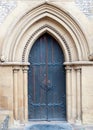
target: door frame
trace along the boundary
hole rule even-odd
[[[64,63],[66,71],[66,109],[67,121],[73,123],[77,122],[81,122],[82,117],[81,116],[81,71],[82,67],[79,64],[68,61],[70,62],[65,62]],[[29,64],[28,62],[24,62],[21,64],[15,64],[13,68],[13,76],[14,88],[19,88],[17,87],[21,85],[19,84],[18,83],[18,79],[20,78],[20,74],[23,78],[21,84],[23,84],[20,90],[23,91],[23,95],[21,100],[23,104],[22,109],[23,109],[23,113],[21,117],[20,116],[20,120],[27,122],[28,120],[28,80],[28,68]],[[29,53],[28,53],[33,45],[35,40],[38,39],[39,36],[43,34],[42,33],[43,31],[44,34],[46,29],[45,27],[47,26],[42,26],[44,27],[44,31],[42,27],[42,31],[42,32],[40,32],[39,31],[39,35],[36,35],[35,31],[32,39],[32,35],[30,39],[27,43],[28,45],[28,50],[26,54],[26,50],[27,48],[25,48],[23,55],[23,60],[25,55],[27,57]],[[13,110],[14,115],[14,119],[18,119],[19,108],[17,104],[20,102],[18,98],[16,98],[16,94],[18,93],[18,90],[14,91],[14,112]],[[58,41],[59,44],[63,44],[67,41],[65,40],[61,37],[61,33],[59,36],[59,32],[56,36],[54,31],[53,29],[51,33],[49,28],[51,26],[48,26],[47,30],[48,30],[47,32],[50,32],[50,33],[48,34],[52,34],[52,36],[55,36]],[[69,60],[71,59],[71,54],[66,55],[67,51],[68,52],[70,51],[65,50],[65,61],[68,59]],[[39,29],[38,31],[36,31],[38,34]],[[30,41],[30,40],[34,39],[32,40],[34,41]],[[65,49],[67,48],[62,48]],[[67,58],[68,56],[69,58]],[[63,52],[64,54],[64,51]]]
[[[47,33],[46,33],[42,35],[35,41],[34,45],[35,43],[35,47],[38,46],[36,47],[40,48],[40,46],[38,45],[40,41],[40,38],[43,38],[43,41],[45,36],[47,37],[45,38],[49,38],[52,39],[52,43],[53,45],[52,46],[56,44],[59,46],[55,46],[61,49],[59,49],[61,52],[62,58],[61,56],[62,60],[61,58],[62,66],[63,66],[62,69],[63,70],[65,71],[62,73],[62,77],[64,81],[61,81],[65,83],[63,84],[64,85],[60,84],[61,89],[63,85],[64,96],[65,95],[66,96],[66,79],[65,74],[66,76],[66,71],[64,70],[65,68],[63,65],[64,59],[64,55],[62,50],[57,40],[49,34]],[[64,109],[64,114],[61,116],[64,116],[64,118],[62,117],[63,121],[64,121],[68,120],[66,118],[66,105],[65,107],[66,103],[66,97],[65,98],[63,101],[64,101],[64,107],[65,111]],[[31,50],[30,49],[29,58],[29,63],[31,63],[31,61],[30,57],[32,53],[31,52],[33,48],[33,46]],[[28,89],[29,89],[29,85],[30,85],[31,88],[33,86],[29,84],[29,80],[30,77],[29,77],[28,78]],[[31,100],[29,103],[30,98],[29,100],[29,94],[28,95],[28,106],[30,106],[30,104]],[[32,70],[28,71],[28,75],[28,77],[30,73],[31,74],[33,72],[29,72]],[[35,86],[35,93],[38,93],[36,88]],[[40,120],[38,119],[31,119],[32,121],[35,120]],[[28,114],[30,114],[31,116],[29,109],[28,110]],[[53,39],[56,43],[53,44]],[[57,120],[60,120],[61,121],[60,117],[59,119],[55,119]],[[34,49],[35,54],[36,52],[34,47]],[[37,41],[38,39],[38,43],[37,45]],[[57,54],[55,50],[56,56]],[[43,49],[41,48],[41,49],[39,51]],[[33,64],[35,62],[34,60]],[[30,91],[33,93],[34,93],[34,92]],[[47,46],[49,45],[48,43]],[[45,42],[44,40],[43,43],[44,42]],[[64,115],[65,113],[65,117]],[[46,118],[45,120],[47,120]],[[51,50],[52,52],[52,49]],[[51,54],[52,56],[52,53]],[[39,60],[38,61],[39,63]],[[52,61],[51,62],[52,64]],[[30,66],[31,68],[31,65]],[[29,116],[28,117],[29,119]],[[28,91],[29,92],[29,90]]]
[[[25,122],[29,119],[27,118],[28,112],[28,106],[27,101],[28,103],[27,94],[27,89],[28,85],[27,81],[28,69],[28,64],[29,66],[28,59],[29,51],[34,43],[34,42],[39,36],[45,32],[48,32],[53,36],[59,41],[59,43],[63,49],[65,57],[65,62],[64,64],[66,68],[66,81],[67,95],[66,93],[67,105],[68,109],[67,110],[67,118],[68,122],[76,122],[76,120],[82,121],[85,122],[85,113],[86,113],[83,105],[82,104],[82,86],[82,79],[82,66],[91,65],[88,58],[88,53],[86,52],[90,52],[89,45],[89,37],[83,28],[85,26],[80,21],[82,21],[83,19],[80,14],[77,18],[75,12],[71,14],[67,8],[59,8],[57,5],[50,3],[45,2],[45,3],[34,6],[31,8],[29,5],[29,11],[28,9],[24,11],[22,15],[20,15],[18,19],[14,21],[13,22],[12,26],[8,34],[8,36],[6,32],[4,43],[2,46],[1,53],[1,61],[4,63],[0,65],[11,66],[12,71],[13,75],[13,102],[9,103],[11,107],[13,114],[12,116],[14,120],[18,119],[20,120],[24,120]],[[23,112],[22,113],[22,117],[18,118],[18,114],[20,111],[22,107]],[[16,97],[18,94],[18,90],[19,90],[24,94],[18,96],[22,97],[20,98]],[[21,102],[21,106],[18,106],[18,105],[21,99]],[[20,79],[20,83],[18,83],[18,79]],[[84,113],[80,114],[82,110]],[[79,22],[77,22],[78,20],[79,19]],[[24,97],[25,94],[25,99]],[[68,114],[71,113],[70,115]]]
[[[81,116],[81,71],[82,67],[79,64],[71,62],[68,60],[71,60],[71,55],[69,51],[65,50],[67,49],[66,47],[64,48],[63,46],[63,52],[65,56],[65,61],[64,63],[66,71],[66,109],[67,121],[73,123],[77,122],[81,122],[82,117]],[[28,120],[28,80],[28,68],[29,64],[28,62],[24,62],[21,64],[15,64],[13,68],[13,74],[14,88],[20,86],[20,84],[18,84],[18,79],[20,78],[20,74],[23,78],[22,83],[23,85],[21,89],[22,92],[23,90],[23,96],[21,101],[23,102],[23,113],[21,118],[20,116],[20,120],[24,120],[26,123]],[[62,34],[57,33],[57,35],[55,35],[55,31],[53,29],[51,33],[50,28],[51,30],[50,26],[43,26],[41,30],[43,31],[38,30],[35,32],[34,33],[28,41],[26,45],[26,47],[23,54],[23,62],[25,57],[28,57],[29,52],[31,49],[36,39],[38,39],[38,37],[44,33],[45,33],[45,30],[50,34],[54,37],[55,36],[58,41],[58,42],[61,46],[61,48],[64,43],[66,44],[64,45],[68,45],[65,43],[67,43],[61,35]],[[18,105],[19,99],[15,98],[14,101],[14,112],[13,110],[14,115],[14,119],[18,119],[18,115],[19,111]],[[18,90],[17,89],[15,93],[14,91],[14,97],[16,97],[16,94]],[[35,34],[39,32],[39,34],[37,35]],[[67,59],[69,62],[66,62]],[[47,30],[46,29],[46,27],[48,27]],[[28,45],[28,49],[27,51],[27,47]],[[68,54],[66,53],[68,52]],[[65,54],[64,52],[65,51]]]

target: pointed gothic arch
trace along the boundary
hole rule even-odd
[[[27,90],[28,86],[27,77],[28,72],[27,68],[28,64],[28,59],[29,53],[33,45],[38,38],[39,37],[46,32],[48,33],[56,39],[60,45],[64,53],[65,58],[65,62],[67,62],[66,67],[66,88],[67,112],[67,121],[72,122],[70,121],[74,122],[77,120],[81,121],[81,109],[82,109],[80,105],[81,103],[81,75],[81,71],[80,64],[78,67],[74,66],[73,62],[77,62],[81,61],[88,60],[88,57],[89,49],[86,37],[81,27],[80,26],[70,14],[65,10],[55,6],[56,5],[45,3],[40,5],[25,13],[15,24],[9,33],[9,35],[7,35],[2,48],[2,54],[5,58],[5,62],[11,63],[14,68],[13,69],[13,75],[14,103],[14,111],[13,109],[14,115],[14,119],[18,119],[18,115],[19,111],[18,105],[19,99],[15,98],[18,91],[16,87],[18,88],[18,79],[21,74],[21,80],[22,84],[21,89],[23,93],[22,98],[21,102],[22,100],[23,107],[22,105],[23,113],[21,114],[25,115],[19,120],[28,120],[28,107]],[[77,95],[76,92],[77,92],[79,96],[77,99]]]
[[[29,54],[29,62],[30,64],[28,72],[28,120],[35,120],[40,121],[38,120],[45,121],[66,121],[66,87],[65,68],[63,64],[64,62],[64,55],[62,50],[60,46],[59,45],[58,41],[49,34],[47,33],[45,33],[39,37],[35,42],[32,47]]]
[[[65,30],[66,31],[62,34],[61,35],[62,38],[65,32],[66,34],[70,35],[65,37],[67,38],[68,36],[72,41],[73,42],[72,46],[69,46],[69,39],[65,39],[65,42],[66,40],[70,50],[72,47],[75,53],[76,51],[76,57],[74,60],[72,57],[72,61],[85,60],[87,60],[88,59],[89,49],[86,37],[85,36],[82,29],[81,28],[72,16],[68,14],[69,13],[64,10],[65,9],[61,9],[52,4],[44,3],[44,4],[37,6],[39,7],[34,8],[31,10],[27,12],[26,12],[24,16],[19,19],[21,20],[18,21],[10,32],[11,37],[6,37],[3,48],[2,52],[2,56],[4,56],[6,60],[6,61],[10,61],[10,62],[14,61],[18,61],[22,62],[22,55],[24,55],[25,54],[21,54],[25,51],[18,52],[19,48],[20,47],[22,46],[23,51],[24,50],[26,45],[27,45],[27,41],[32,38],[28,38],[33,36],[39,30],[42,28],[41,25],[38,24],[38,26],[34,31],[32,30],[29,31],[29,28],[30,30],[33,25],[34,27],[37,22],[42,23],[42,21],[44,22],[43,25],[44,26],[48,25],[49,28],[49,25],[52,29],[56,30],[56,34],[58,33],[59,36],[59,30],[58,26],[63,30]],[[26,41],[25,42],[23,46],[21,45],[23,44],[24,43],[20,42],[24,35],[25,35]],[[49,22],[53,20],[53,23],[56,23],[54,28]],[[15,54],[19,53],[19,58],[17,59],[15,55],[17,55]],[[27,33],[29,36],[30,37],[26,36]],[[31,32],[33,32],[32,36],[31,33]],[[71,52],[72,54],[71,49],[70,52],[69,53]],[[49,21],[48,23],[48,19]],[[47,22],[45,22],[46,20]],[[7,51],[7,55],[6,53]],[[69,61],[68,59],[67,61]]]

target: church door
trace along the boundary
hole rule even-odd
[[[38,38],[34,44],[30,52],[29,57],[29,62],[30,64],[28,74],[28,116],[29,120],[43,120],[50,121],[57,120],[55,121],[62,120],[66,120],[66,96],[65,71],[63,63],[64,61],[64,56],[61,48],[58,43],[56,39],[55,39],[51,36],[49,34],[45,33],[45,34]]]

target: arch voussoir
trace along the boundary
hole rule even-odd
[[[16,24],[11,32],[10,32],[11,37],[9,40],[9,37],[7,38],[6,39],[3,47],[2,54],[3,55],[6,57],[6,61],[17,61],[15,60],[22,62],[26,59],[24,59],[25,52],[29,42],[33,39],[34,35],[38,32],[39,32],[40,29],[44,28],[44,26],[52,30],[61,38],[64,43],[64,45],[68,54],[67,54],[69,58],[68,57],[66,61],[85,60],[89,59],[88,58],[88,54],[89,50],[87,41],[82,30],[78,24],[71,15],[70,15],[63,9],[61,9],[55,6],[50,4],[45,3],[27,12],[26,13]],[[20,42],[24,35],[25,36],[27,37],[26,33],[30,27],[30,31],[34,25],[38,22],[42,24],[42,21],[44,21],[42,28],[39,24],[35,26],[37,26],[40,28],[33,31],[34,30],[32,30],[33,34],[27,34],[31,36],[27,38],[24,44],[24,45],[21,52],[19,53],[22,53],[18,55],[21,56],[17,59],[15,55],[18,53],[18,50],[22,43]],[[69,42],[69,39],[68,42],[66,38],[62,38],[64,37],[63,34],[62,34],[58,32],[61,29],[66,30],[66,32],[69,36],[68,37],[73,41],[72,46]],[[50,18],[53,23],[56,23],[57,26],[54,26],[56,27],[50,25]],[[75,58],[73,57],[73,53],[77,52],[76,53],[78,54],[75,54]],[[49,20],[48,24],[47,25],[47,21]],[[74,51],[72,54],[71,53],[73,51]],[[60,28],[58,28],[59,25]],[[6,53],[7,51],[7,55]],[[71,56],[72,55],[72,58]]]

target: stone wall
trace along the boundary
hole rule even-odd
[[[27,80],[28,72],[27,74],[28,59],[29,51],[34,43],[34,42],[39,36],[45,32],[49,32],[53,36],[59,41],[61,47],[63,48],[66,59],[64,65],[65,63],[67,74],[67,87],[66,85],[67,91],[67,98],[68,100],[67,105],[68,111],[67,115],[68,117],[68,121],[76,122],[77,120],[82,119],[82,123],[89,123],[93,124],[93,105],[92,101],[93,97],[93,76],[92,78],[93,72],[93,27],[90,23],[90,19],[87,19],[84,14],[80,12],[79,8],[83,11],[87,16],[92,18],[92,0],[86,1],[77,0],[75,5],[75,0],[60,0],[4,0],[0,0],[0,24],[1,22],[0,30],[2,30],[0,33],[0,105],[1,109],[9,111],[12,117],[13,121],[15,120],[28,121],[27,112],[27,104],[28,106],[27,99],[28,95],[27,94]],[[92,58],[89,59],[90,53]],[[76,9],[76,5],[80,7]]]
[[[4,0],[0,0],[0,24],[4,21],[6,17],[17,5],[17,1],[15,0],[8,0],[10,1]],[[93,17],[93,0],[75,0],[75,2],[76,6],[78,6],[81,11],[88,17],[91,18],[89,17]],[[52,2],[56,0],[41,0],[44,1],[52,1]],[[67,2],[71,2],[74,1],[74,0],[70,0]],[[29,0],[32,1],[37,1],[35,0]],[[61,1],[63,1],[65,0],[61,0]],[[59,3],[60,1],[60,0],[59,0]]]
[[[76,0],[76,4],[83,13],[88,17],[93,17],[93,0]]]
[[[16,7],[17,3],[15,0],[9,0],[11,1],[4,0],[0,0],[0,23],[2,23],[5,19],[8,14]]]

